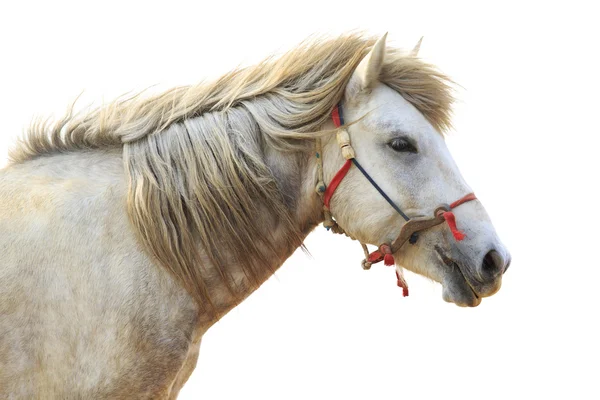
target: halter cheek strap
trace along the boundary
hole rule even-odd
[[[376,251],[369,253],[366,245],[361,242],[365,255],[365,259],[362,263],[364,269],[369,269],[374,264],[384,260],[384,264],[390,266],[396,264],[393,255],[408,241],[414,245],[418,239],[417,232],[446,222],[456,241],[462,241],[466,235],[457,228],[456,217],[451,210],[469,201],[475,200],[476,196],[472,193],[466,195],[449,205],[441,205],[434,212],[434,216],[429,218],[425,217],[409,218],[379,186],[360,164],[355,157],[354,151],[350,143],[349,133],[343,128],[337,132],[337,140],[343,155],[346,160],[342,167],[337,172],[328,186],[323,183],[322,160],[322,151],[320,139],[317,140],[318,178],[317,191],[323,198],[325,220],[324,225],[328,230],[332,229],[334,233],[345,233],[343,229],[334,221],[329,210],[332,197],[338,187],[351,168],[353,163],[370,183],[406,222],[403,226],[397,239],[391,244],[383,243]],[[331,115],[335,126],[339,128],[345,124],[341,105],[337,105],[333,110]],[[396,266],[397,285],[403,289],[403,296],[408,296],[408,288],[402,274],[402,267]]]
[[[346,160],[343,166],[338,171],[335,175],[330,183],[327,187],[324,194],[323,200],[325,207],[329,209],[331,199],[335,191],[341,182],[349,171],[352,164],[352,160]]]

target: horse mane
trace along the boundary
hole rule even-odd
[[[283,151],[297,151],[313,141],[321,127],[330,117],[331,110],[341,99],[351,74],[377,40],[359,34],[349,34],[334,39],[312,38],[279,57],[270,57],[257,65],[231,71],[213,82],[175,88],[148,98],[140,95],[122,99],[89,112],[73,113],[72,109],[58,122],[35,121],[8,156],[13,164],[46,155],[83,150],[122,148],[124,165],[129,180],[128,213],[143,244],[190,292],[201,305],[209,303],[206,274],[201,269],[201,258],[207,259],[217,268],[221,278],[230,286],[233,281],[225,266],[236,262],[253,285],[258,285],[259,260],[275,255],[269,235],[255,223],[261,216],[261,210],[269,209],[290,233],[290,245],[301,245],[300,235],[292,220],[292,213],[281,190],[262,156],[265,146],[273,146]],[[411,103],[442,133],[450,127],[452,97],[450,80],[434,67],[397,49],[389,48],[379,80],[398,92]]]

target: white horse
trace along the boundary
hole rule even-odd
[[[474,198],[451,158],[441,133],[449,126],[452,100],[448,78],[412,54],[385,47],[385,36],[377,41],[349,34],[334,40],[312,40],[276,59],[226,74],[211,84],[177,88],[149,99],[126,99],[88,113],[70,114],[56,123],[36,123],[11,153],[11,162],[0,174],[0,398],[112,399],[175,398],[195,367],[202,337],[209,327],[261,285],[302,243],[305,237],[321,222],[362,242],[379,248],[366,258],[364,267],[383,259],[398,266],[399,284],[405,287],[401,266],[443,284],[443,299],[464,306],[475,306],[498,290],[511,258],[499,240],[482,204]]]

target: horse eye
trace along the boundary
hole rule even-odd
[[[395,151],[400,152],[404,152],[417,153],[417,149],[415,147],[411,142],[404,138],[398,138],[394,139],[390,142],[387,144]]]

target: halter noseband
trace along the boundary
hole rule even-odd
[[[342,167],[337,172],[328,186],[323,183],[322,158],[322,147],[321,140],[317,138],[317,149],[316,153],[317,161],[318,181],[316,191],[322,197],[325,220],[323,224],[327,229],[331,229],[335,233],[346,233],[331,216],[330,207],[330,202],[335,191],[354,164],[370,183],[406,222],[402,227],[399,235],[391,244],[387,243],[381,244],[376,251],[369,253],[367,246],[361,242],[365,255],[362,265],[364,269],[369,269],[372,264],[384,261],[385,265],[390,266],[395,264],[393,254],[397,252],[407,241],[412,244],[416,243],[418,239],[417,232],[434,227],[446,221],[456,241],[464,240],[465,235],[456,227],[456,217],[451,210],[465,203],[476,199],[475,193],[471,193],[466,195],[449,205],[440,205],[435,210],[432,217],[408,217],[379,186],[355,158],[355,154],[350,142],[349,134],[345,129],[339,129],[336,135],[339,146],[346,161]],[[342,107],[339,103],[333,110],[331,115],[335,126],[339,128],[344,125],[344,120]],[[408,287],[402,275],[402,268],[396,265],[396,273],[399,287],[403,288],[403,296],[408,296]]]

